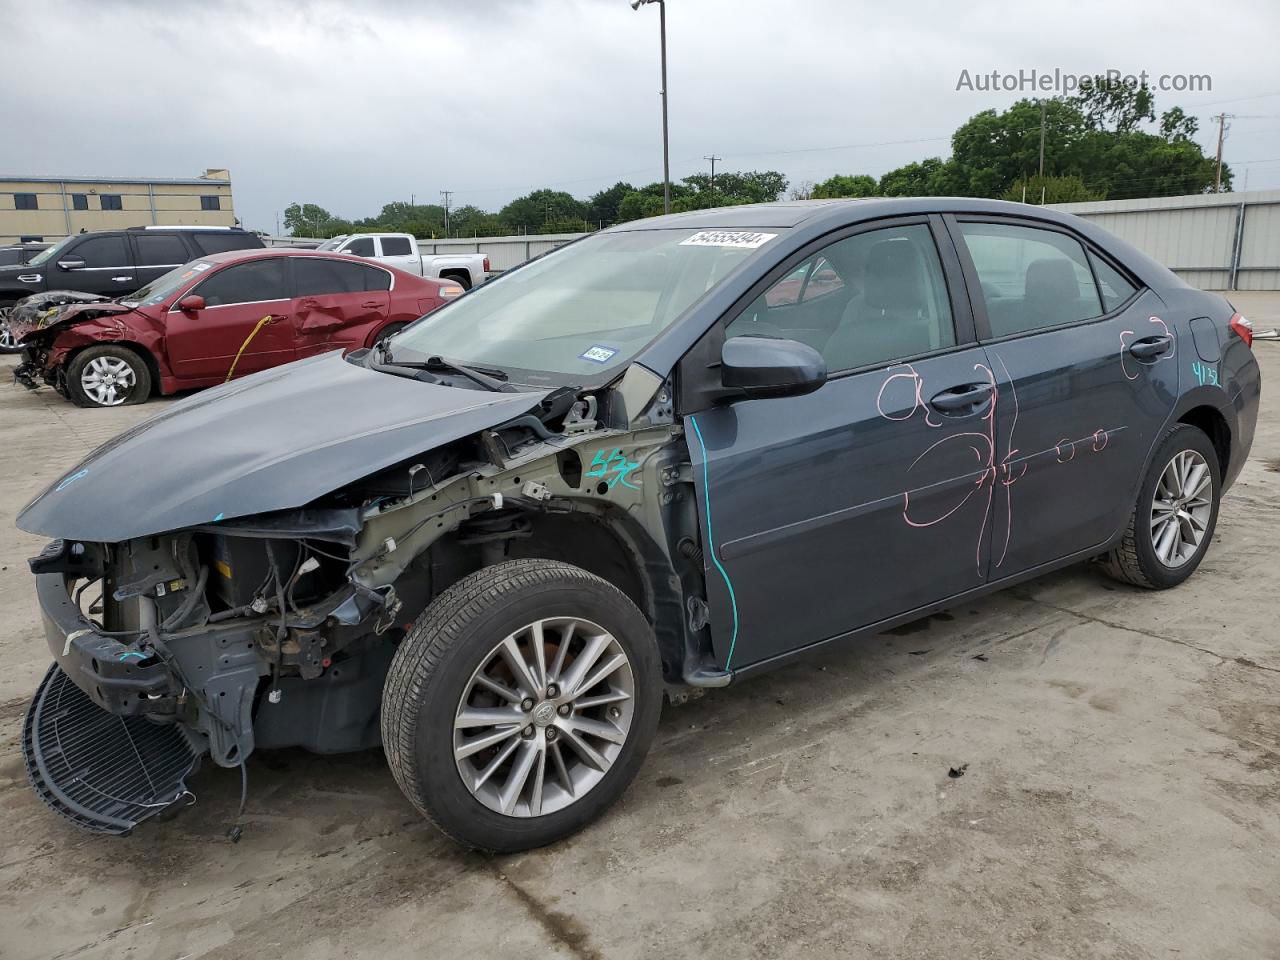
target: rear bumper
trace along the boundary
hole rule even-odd
[[[111,713],[125,716],[175,714],[181,687],[166,664],[157,657],[145,655],[119,638],[105,635],[86,619],[68,591],[66,578],[60,572],[37,575],[37,595],[50,652],[63,671],[96,705]]]

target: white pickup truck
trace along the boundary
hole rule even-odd
[[[362,233],[335,237],[318,246],[319,250],[338,252],[370,259],[426,278],[452,280],[467,289],[485,281],[490,270],[489,258],[483,254],[420,255],[415,237],[406,233]]]

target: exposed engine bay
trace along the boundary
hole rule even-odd
[[[562,387],[544,394],[500,395],[534,404],[529,412],[401,459],[293,508],[232,517],[114,542],[56,539],[32,562],[55,666],[46,685],[64,673],[92,704],[135,725],[170,730],[165,775],[135,777],[146,796],[118,797],[106,786],[86,799],[61,780],[38,749],[39,716],[26,742],[29,769],[47,803],[83,825],[118,833],[190,796],[184,781],[203,755],[222,767],[238,768],[258,748],[302,747],[321,754],[367,749],[380,744],[379,713],[384,678],[401,637],[432,599],[467,574],[507,559],[538,558],[569,561],[619,587],[655,626],[668,690],[725,683],[712,666],[695,501],[683,431],[674,419],[669,385],[635,365],[613,387],[592,393]],[[92,476],[93,458],[42,496],[55,497]],[[453,387],[445,391],[474,398],[476,391]]]

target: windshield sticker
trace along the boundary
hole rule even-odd
[[[750,249],[755,249],[775,238],[778,234],[742,231],[723,231],[714,230],[699,232],[683,241],[679,245],[693,245]]]
[[[580,355],[580,359],[586,360],[597,363],[606,363],[618,352],[616,349],[598,345],[594,345]]]
[[[193,265],[192,270],[195,272],[202,272],[211,268],[211,264],[202,262]]]

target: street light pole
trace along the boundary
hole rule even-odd
[[[660,12],[661,74],[662,118],[663,130],[663,154],[664,176],[663,188],[664,196],[664,213],[671,213],[670,196],[669,148],[668,117],[667,69],[665,12],[665,0],[630,0],[633,11],[648,3],[658,3]]]

